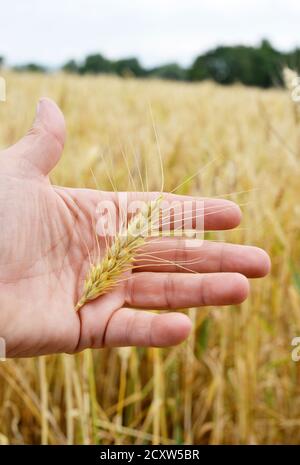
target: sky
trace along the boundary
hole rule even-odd
[[[189,65],[197,55],[217,45],[223,44],[228,45],[239,43],[253,45],[259,43],[262,38],[268,38],[278,49],[287,50],[300,44],[300,0],[48,0],[0,0],[0,55],[4,56],[9,64],[20,64],[30,62],[36,62],[52,67],[57,67],[71,58],[80,60],[88,54],[99,52],[112,59],[136,56],[144,66],[152,66],[175,61],[183,65]]]

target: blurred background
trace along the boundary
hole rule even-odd
[[[0,75],[6,81],[6,102],[0,101],[0,149],[10,145],[23,135],[31,124],[37,100],[44,95],[54,98],[65,113],[68,136],[63,158],[51,176],[54,183],[73,186],[111,189],[110,177],[118,189],[141,188],[141,171],[150,190],[159,189],[159,167],[156,141],[149,109],[150,104],[157,131],[165,172],[165,191],[180,185],[178,193],[230,198],[240,204],[244,220],[236,231],[206,233],[206,239],[256,245],[266,249],[272,258],[272,271],[269,277],[251,284],[251,297],[243,305],[226,308],[188,309],[194,329],[187,343],[171,349],[147,349],[128,348],[84,352],[75,356],[58,355],[0,363],[0,443],[51,444],[233,444],[300,443],[300,362],[292,361],[292,339],[300,335],[300,209],[299,205],[300,135],[297,70],[300,63],[300,52],[298,35],[300,7],[297,1],[178,0],[152,1],[83,0],[51,2],[11,0],[0,7]],[[130,174],[124,161],[125,152]]]
[[[237,0],[205,0],[201,2],[194,0],[185,2],[178,0],[153,1],[135,0],[128,2],[117,0],[106,1],[88,0],[40,2],[36,0],[20,1],[14,0],[1,8],[0,53],[7,58],[7,64],[18,70],[40,71],[61,69],[79,74],[94,73],[107,73],[121,75],[131,74],[137,77],[154,77],[193,81],[211,79],[226,84],[238,81],[248,85],[267,87],[280,82],[280,68],[284,62],[295,66],[299,63],[300,55],[297,40],[299,9],[296,0],[281,0],[247,1],[242,3]]]

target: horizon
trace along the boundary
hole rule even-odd
[[[39,65],[43,67],[47,70],[51,71],[57,70],[61,68],[69,61],[74,59],[77,64],[82,64],[87,56],[94,55],[101,55],[112,62],[115,61],[127,59],[132,59],[136,58],[145,69],[150,69],[166,65],[173,64],[177,64],[183,68],[187,68],[191,66],[198,56],[202,55],[206,53],[219,47],[234,47],[238,46],[251,47],[258,48],[264,39],[270,43],[272,47],[281,53],[287,53],[300,48],[300,45],[295,45],[294,47],[286,49],[282,49],[275,47],[268,37],[263,37],[261,40],[254,44],[244,43],[220,43],[215,45],[215,46],[198,53],[198,55],[194,56],[188,64],[184,65],[178,61],[161,62],[154,64],[151,66],[145,66],[143,62],[136,56],[132,56],[128,55],[112,58],[106,55],[100,50],[96,51],[96,50],[89,52],[85,55],[78,59],[71,57],[67,58],[63,63],[59,63],[55,65],[50,65],[44,62],[40,61],[27,61],[15,63],[11,62],[5,55],[0,52],[0,58],[2,58],[4,62],[4,67],[12,68],[25,66],[31,64]]]

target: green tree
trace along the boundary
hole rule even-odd
[[[113,69],[118,75],[123,76],[132,75],[138,77],[142,77],[145,75],[145,71],[136,58],[128,58],[124,59],[121,59],[113,63]]]
[[[16,66],[13,69],[17,71],[36,72],[38,72],[43,73],[47,71],[46,67],[45,67],[42,65],[35,63],[30,63],[22,65]]]
[[[74,59],[71,59],[62,66],[62,70],[68,73],[78,73],[79,71],[79,67],[77,63]]]
[[[297,70],[299,73],[300,67],[300,49],[298,48],[297,48],[292,51],[288,53],[285,54],[283,58],[284,63],[283,64],[290,67],[291,68]]]
[[[149,76],[157,77],[162,79],[179,80],[184,80],[187,78],[187,74],[186,70],[176,63],[171,63],[153,69],[149,72]]]
[[[80,68],[79,71],[84,74],[87,73],[97,74],[100,73],[108,73],[113,72],[113,67],[112,62],[100,54],[95,54],[87,56],[83,64]]]
[[[258,48],[240,45],[232,47],[218,47],[198,57],[193,64],[189,71],[189,78],[194,81],[206,79],[212,79],[222,84],[231,84],[235,82],[240,82],[244,84],[265,87],[271,87],[274,83],[274,79],[278,76],[282,61],[282,57],[281,53],[275,50],[268,41],[264,40]]]

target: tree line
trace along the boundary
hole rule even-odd
[[[67,73],[86,74],[113,74],[125,77],[130,76],[145,78],[149,77],[181,81],[200,81],[210,79],[222,84],[232,84],[238,82],[246,85],[266,88],[281,85],[282,81],[281,71],[284,66],[289,66],[297,70],[300,65],[300,47],[288,52],[282,52],[275,49],[269,41],[263,40],[257,47],[244,45],[228,46],[219,46],[197,57],[190,67],[183,67],[176,63],[170,63],[149,69],[142,66],[137,58],[128,58],[117,60],[111,60],[99,53],[86,56],[82,62],[71,59],[60,68]],[[47,72],[47,68],[39,64],[31,63],[13,68],[18,71]],[[5,61],[0,56],[0,66]]]

